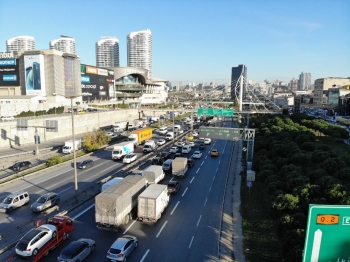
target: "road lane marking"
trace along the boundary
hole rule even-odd
[[[207,200],[209,198],[206,198],[204,205],[205,206],[206,206]]]
[[[195,177],[193,177],[190,182],[191,184],[192,182],[193,181]]]
[[[123,233],[124,234],[131,228],[136,221],[135,219],[132,223]]]
[[[220,160],[221,161],[220,159],[218,164],[220,164]]]
[[[72,185],[71,187],[67,187],[69,188],[63,190],[63,191],[58,192],[57,194],[60,194],[74,187]]]
[[[204,161],[202,161],[201,166],[203,165]]]
[[[157,239],[158,237],[164,228],[168,221],[166,221],[156,236]]]
[[[204,158],[206,159],[208,155]]]
[[[189,250],[191,247],[191,245],[193,241],[194,237],[193,235],[189,245]]]
[[[200,169],[201,168],[197,168],[199,169],[195,172],[198,173]]]
[[[213,181],[215,180],[215,176],[214,174]]]
[[[170,182],[175,178],[173,177],[168,181]]]
[[[75,220],[80,216],[90,209],[94,206],[96,205],[94,204],[91,205],[82,211],[74,217],[73,216],[73,220]]]
[[[210,187],[209,192],[210,192],[212,187]]]
[[[179,200],[173,209],[170,215],[172,215],[180,202]]]
[[[188,187],[187,187],[182,195],[182,198],[184,196],[188,189]]]
[[[141,259],[140,262],[143,262],[150,250],[148,249],[144,255]]]
[[[216,173],[218,170],[218,166],[216,169]]]
[[[198,227],[199,223],[201,219],[201,215],[202,216],[201,214],[199,218],[196,226]]]

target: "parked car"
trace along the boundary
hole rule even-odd
[[[164,159],[163,159],[160,157],[156,157],[152,159],[151,165],[163,165]]]
[[[179,190],[181,186],[180,182],[176,181],[170,181],[167,186],[168,195],[169,194],[176,194]]]
[[[171,153],[177,153],[179,149],[177,148],[179,147],[173,146],[175,147],[171,147],[169,151]]]
[[[130,163],[136,160],[137,159],[137,155],[134,153],[130,153],[126,155],[123,159],[123,163]]]
[[[48,208],[59,204],[60,200],[60,196],[57,194],[53,192],[49,192],[39,197],[31,206],[32,211],[35,212],[40,212]]]
[[[78,262],[82,261],[89,255],[95,251],[96,245],[94,240],[90,239],[81,238],[81,239],[72,242],[66,247],[62,250],[58,258],[57,259],[58,262]]]
[[[195,162],[192,158],[189,158],[187,161],[187,163],[188,167],[193,167]]]
[[[201,150],[205,150],[206,147],[204,143],[202,143],[200,144],[198,149]]]
[[[93,166],[94,165],[93,160],[84,160],[84,161],[78,164],[77,167],[80,169],[85,169]]]
[[[204,144],[208,144],[207,145],[211,143],[211,139],[209,138],[205,138],[204,140]]]
[[[158,143],[156,144],[160,146],[165,144],[166,143],[165,139],[160,139],[156,142]]]
[[[56,237],[56,227],[53,225],[48,224],[44,224],[39,227],[32,229],[23,236],[18,242],[15,247],[15,252],[19,255],[26,257],[33,256],[31,255],[35,256],[42,247],[49,241],[53,238]]]
[[[130,256],[131,252],[138,246],[138,241],[137,237],[129,235],[125,235],[123,236],[118,238],[112,245],[107,252],[106,261],[111,262],[117,261],[121,261],[125,262],[127,257]]]
[[[210,154],[212,155],[210,156],[219,156],[219,152],[218,149],[212,149]]]
[[[201,151],[195,151],[192,157],[192,158],[196,158],[197,159],[201,158],[202,154]]]
[[[17,171],[21,171],[26,169],[31,168],[32,165],[31,162],[27,161],[22,161],[24,162],[18,162],[14,164],[11,168],[13,169],[11,170]]]

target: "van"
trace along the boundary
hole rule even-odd
[[[156,145],[155,141],[151,140],[148,140],[145,144],[143,148],[143,153],[148,153],[154,151],[155,147],[156,149]]]
[[[165,137],[166,140],[168,141],[172,140],[174,136],[173,132],[168,132]]]
[[[168,159],[163,163],[162,167],[163,171],[171,171],[172,169],[172,161],[174,160],[170,159]]]
[[[188,153],[192,150],[191,149],[190,145],[184,145],[182,148],[182,153]]]
[[[18,191],[20,192],[13,193],[7,196],[0,204],[0,212],[8,213],[15,209],[16,208],[20,207],[28,203],[30,199],[29,196],[28,192],[24,191]]]
[[[166,135],[167,131],[167,127],[161,127],[160,129],[159,127],[158,133],[161,135]]]

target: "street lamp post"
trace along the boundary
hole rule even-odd
[[[77,175],[76,158],[76,148],[75,139],[74,122],[74,111],[75,110],[71,110],[72,127],[72,131],[73,149],[73,154],[74,172],[75,190],[75,196],[77,200],[78,190],[78,184]],[[73,98],[75,97],[70,97],[71,103],[71,108],[73,109]]]
[[[173,118],[173,144],[174,146],[174,142],[175,134],[174,130],[175,120],[174,122],[175,117],[174,108],[174,103],[172,106],[173,110],[172,114]]]

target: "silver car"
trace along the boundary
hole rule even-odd
[[[61,251],[60,255],[57,259],[58,262],[78,262],[82,261],[89,255],[94,252],[94,251],[96,247],[95,241],[90,239],[85,239],[83,238],[76,241],[71,242],[70,244]]]
[[[121,261],[125,262],[127,258],[131,253],[138,245],[138,240],[135,236],[127,235],[123,235],[125,236],[119,238],[115,241],[107,252],[106,261],[112,262],[115,261]]]
[[[48,208],[59,204],[60,200],[60,196],[57,194],[53,192],[49,192],[39,197],[31,206],[32,211],[35,212],[40,212],[43,210]]]

